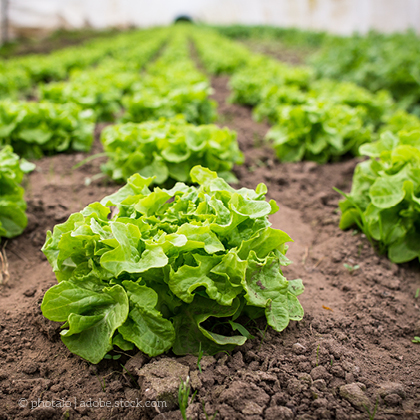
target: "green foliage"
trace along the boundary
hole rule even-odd
[[[138,74],[129,72],[115,72],[115,70],[101,69],[92,70],[83,72],[73,77],[68,81],[56,82],[47,84],[40,87],[40,99],[45,102],[62,103],[75,103],[86,109],[92,109],[95,114],[95,118],[100,121],[112,121],[115,117],[122,109],[121,101],[125,93],[129,91],[134,82],[138,81]]]
[[[374,92],[384,89],[388,90],[397,102],[411,111],[420,114],[420,69],[418,64],[420,56],[420,44],[418,36],[414,32],[386,35],[372,32],[366,36],[356,35],[344,38],[333,37],[327,42],[322,50],[312,58],[311,62],[315,66],[318,76],[354,82]]]
[[[350,82],[340,82],[326,79],[322,79],[313,83],[308,93],[308,96],[318,100],[327,101],[334,103],[347,105],[354,108],[363,108],[366,112],[365,122],[373,124],[375,128],[379,126],[385,116],[390,115],[394,110],[394,103],[389,93],[383,90],[376,93],[371,92]]]
[[[232,90],[232,95],[230,99],[233,102],[251,105],[255,105],[261,102],[268,86],[281,86],[290,85],[295,86],[301,89],[307,89],[313,77],[313,72],[310,68],[304,67],[292,67],[265,56],[254,55],[248,62],[247,65],[235,72],[229,83]]]
[[[190,182],[190,171],[192,167],[198,164],[218,172],[218,174],[229,181],[235,181],[234,175],[230,172],[234,164],[242,164],[243,156],[238,147],[235,133],[226,128],[222,129],[214,125],[207,125],[195,126],[186,122],[183,118],[178,117],[170,120],[149,121],[138,124],[130,123],[110,126],[104,129],[101,135],[101,140],[109,160],[103,167],[104,172],[116,181],[124,181],[136,172],[145,177],[155,176],[154,182],[159,185],[164,183],[169,179],[173,181]]]
[[[28,157],[40,157],[44,154],[51,154],[68,150],[89,151],[93,140],[94,120],[92,110],[82,110],[77,104],[55,104],[28,102],[14,102],[2,101],[0,105],[0,146],[10,144],[18,155]]]
[[[346,263],[343,264],[343,266],[350,272],[348,273],[353,273],[354,271],[359,269],[361,267],[358,265],[350,265]]]
[[[160,58],[147,67],[146,75],[133,88],[131,93],[124,98],[123,103],[126,111],[121,120],[127,122],[140,122],[157,119],[161,117],[170,118],[182,113],[188,122],[196,124],[204,124],[214,122],[216,103],[208,98],[212,91],[208,78],[202,73],[198,71],[190,55],[187,33],[187,28],[180,25],[172,29],[171,39]]]
[[[408,113],[402,110],[398,110],[397,112],[387,115],[384,119],[384,124],[379,131],[382,133],[388,131],[390,131],[395,134],[402,130],[407,131],[420,130],[420,119],[414,115]]]
[[[323,45],[332,36],[324,32],[301,30],[303,29],[279,27],[263,25],[254,25],[256,26],[235,24],[236,25],[222,26],[212,26],[212,28],[227,37],[235,39],[274,40],[288,46],[299,47],[317,48]]]
[[[238,68],[247,63],[251,56],[250,51],[246,48],[237,43],[235,43],[213,31],[207,31],[202,29],[198,31],[192,31],[193,38],[199,57],[207,71],[208,71],[212,74],[220,74],[225,73],[230,74],[237,70]]]
[[[18,98],[29,92],[31,85],[31,81],[30,77],[27,72],[23,69],[17,66],[13,66],[13,71],[10,65],[6,70],[5,66],[0,64],[0,99],[20,99]]]
[[[267,138],[273,141],[273,146],[280,161],[295,162],[305,159],[323,163],[343,155],[349,152],[356,154],[360,145],[371,140],[372,132],[370,127],[363,124],[367,114],[362,107],[353,108],[347,105],[326,101],[322,102],[313,100],[301,105],[287,105],[279,106],[277,110],[277,124],[269,131]]]
[[[178,400],[179,406],[183,420],[188,420],[186,413],[186,411],[189,405],[193,403],[194,400],[197,393],[197,389],[194,393],[190,399],[189,396],[191,389],[189,384],[190,378],[191,377],[187,376],[185,383],[182,378],[179,386],[178,393]]]
[[[375,140],[378,131],[388,130],[397,131],[405,126],[416,127],[420,121],[403,111],[396,112],[397,108],[391,96],[387,91],[377,89],[374,93],[352,82],[339,82],[332,79],[324,79],[316,80],[313,69],[306,67],[289,66],[274,59],[249,52],[247,58],[225,71],[234,71],[230,84],[232,92],[230,101],[254,106],[253,115],[256,120],[261,121],[266,119],[274,126],[267,137],[273,144],[279,159],[285,161],[313,160],[321,164],[349,153],[356,155],[361,144]],[[241,52],[244,46],[224,40],[208,31],[195,29],[194,38],[201,56],[206,57],[213,62],[213,67],[207,66],[210,71],[217,73],[219,63],[222,69],[226,60],[233,59],[235,47]],[[255,28],[255,32],[268,33],[266,28]]]
[[[257,104],[253,110],[253,117],[260,122],[266,119],[272,124],[276,124],[277,120],[279,107],[282,105],[295,105],[304,104],[308,99],[308,94],[295,85],[286,85],[281,83],[277,84],[272,84],[268,83],[265,88],[260,91],[258,101],[257,99]]]
[[[27,218],[25,213],[26,207],[26,203],[24,199],[24,190],[20,185],[23,179],[24,174],[29,172],[34,169],[34,165],[20,158],[14,153],[11,146],[0,148],[0,237],[11,238],[21,234],[27,225]]]
[[[65,223],[56,226],[53,233],[49,232],[43,250],[55,273],[59,282],[45,293],[41,309],[48,319],[65,323],[60,336],[70,351],[96,364],[114,347],[132,343],[140,350],[153,357],[172,348],[175,354],[199,353],[214,354],[243,344],[247,338],[241,335],[234,335],[228,319],[240,323],[239,315],[246,314],[252,318],[266,316],[268,324],[278,331],[285,329],[290,320],[301,320],[304,312],[296,296],[303,292],[302,280],[287,281],[282,274],[281,267],[290,263],[285,254],[290,237],[286,233],[271,228],[267,216],[279,210],[274,201],[265,202],[266,187],[261,183],[255,190],[245,189],[235,190],[210,170],[197,166],[191,170],[191,180],[200,185],[196,188],[178,182],[171,190],[156,188],[151,192],[148,187],[154,179],[133,175],[125,186],[114,194],[88,206],[82,212],[73,214]],[[109,210],[115,206],[117,211]]]
[[[141,51],[142,44],[154,38],[159,38],[167,29],[156,28],[145,30],[122,33],[112,38],[107,37],[95,39],[80,45],[54,51],[48,54],[35,54],[12,58],[0,62],[0,99],[15,99],[20,98],[30,93],[31,87],[37,84],[67,79],[75,70],[82,70],[99,62],[108,57],[112,57],[116,60],[127,63],[132,67],[142,63],[143,57]]]
[[[355,170],[352,187],[350,194],[345,195],[346,199],[340,202],[341,215],[340,228],[346,229],[356,224],[366,235],[373,242],[377,244],[381,252],[386,252],[391,261],[397,263],[403,263],[420,257],[420,244],[418,240],[420,232],[420,131],[400,131],[398,135],[387,132],[383,133],[379,141],[364,145],[360,149],[360,153],[371,159],[358,164]]]
[[[96,68],[73,71],[69,80],[45,84],[40,86],[40,99],[47,102],[62,103],[74,102],[86,109],[94,109],[98,121],[113,121],[116,115],[122,111],[122,101],[124,96],[132,91],[136,82],[140,80],[139,71],[158,51],[167,37],[167,31],[150,34],[150,39],[147,37],[129,51],[122,50],[116,57],[104,59]]]
[[[260,121],[266,118],[272,123],[276,124],[277,110],[280,105],[297,105],[306,103],[314,100],[347,105],[354,108],[362,108],[366,111],[365,115],[364,122],[372,124],[375,128],[378,127],[386,116],[390,116],[394,108],[394,102],[387,91],[381,91],[375,94],[350,82],[341,82],[325,79],[312,82],[307,92],[295,85],[288,85],[278,81],[274,83],[267,82],[266,87],[262,89],[260,99],[258,104],[254,110],[254,117]]]

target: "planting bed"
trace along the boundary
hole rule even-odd
[[[40,303],[46,290],[57,282],[41,250],[47,230],[66,220],[70,214],[116,190],[116,184],[91,177],[99,173],[101,160],[97,159],[77,169],[71,168],[85,158],[86,154],[61,155],[40,159],[26,186],[29,224],[23,235],[8,241],[5,250],[8,260],[9,280],[0,290],[0,420],[23,419],[180,419],[181,415],[169,394],[177,389],[179,376],[190,375],[192,388],[198,392],[187,412],[190,419],[207,419],[216,414],[215,419],[420,419],[420,376],[419,347],[411,341],[414,335],[420,335],[419,312],[420,300],[415,298],[420,276],[418,263],[394,265],[385,257],[376,255],[369,243],[360,233],[339,231],[336,210],[340,197],[332,188],[349,191],[356,158],[339,163],[319,165],[312,162],[278,163],[272,150],[264,146],[262,140],[269,126],[253,122],[250,108],[225,103],[229,94],[226,77],[213,78],[214,98],[219,103],[220,125],[237,130],[240,147],[245,155],[245,165],[234,169],[240,185],[251,188],[262,182],[268,186],[267,198],[276,200],[281,210],[270,219],[274,227],[284,230],[294,239],[287,254],[294,263],[283,270],[288,279],[302,278],[306,289],[300,300],[306,313],[301,323],[292,322],[283,333],[248,326],[255,337],[229,354],[221,353],[213,357],[205,356],[200,360],[201,374],[195,356],[175,357],[171,353],[150,359],[143,355],[129,352],[117,360],[105,360],[94,366],[69,352],[59,337],[60,325],[46,320],[41,314]],[[168,395],[166,408],[116,407],[114,401],[140,401],[153,400],[164,392]],[[92,154],[100,152],[99,133],[104,124],[98,124]],[[107,407],[84,407],[90,405],[110,402]],[[48,400],[65,407],[47,407]],[[351,271],[343,265],[360,267]]]

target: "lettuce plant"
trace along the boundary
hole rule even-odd
[[[398,135],[387,132],[383,133],[379,141],[363,145],[360,149],[360,153],[371,158],[358,164],[355,170],[351,191],[339,205],[342,213],[340,227],[345,230],[353,225],[357,225],[373,243],[377,244],[381,252],[387,252],[390,260],[396,263],[402,263],[420,257],[420,243],[418,239],[420,234],[420,131],[400,131]]]
[[[30,77],[27,72],[23,69],[17,66],[5,66],[4,64],[0,64],[0,99],[18,99],[29,91],[31,86],[31,81]]]
[[[34,169],[35,165],[24,160],[14,153],[11,146],[0,148],[0,237],[11,238],[21,234],[27,225],[27,218],[25,213],[26,207],[26,203],[24,199],[24,190],[21,184],[24,174],[29,172]]]
[[[88,206],[49,232],[43,250],[59,282],[46,292],[41,307],[44,316],[53,321],[64,322],[60,336],[70,351],[93,363],[98,363],[115,345],[125,350],[135,347],[153,357],[171,349],[177,355],[202,352],[209,354],[232,349],[248,339],[232,330],[247,317],[256,318],[265,315],[268,324],[277,331],[285,330],[290,320],[301,320],[304,312],[296,296],[303,292],[302,280],[287,281],[280,268],[290,263],[285,255],[290,237],[285,233],[270,227],[268,216],[279,210],[274,201],[265,202],[266,186],[260,183],[255,190],[242,188],[236,191],[210,170],[197,166],[191,170],[191,178],[199,187],[177,183],[172,189],[148,188],[154,179],[133,175],[127,184],[114,194]]]
[[[353,83],[347,82],[341,82],[325,79],[321,79],[312,83],[309,90],[305,91],[294,85],[289,85],[282,83],[268,84],[266,88],[262,90],[260,101],[254,110],[253,115],[258,121],[268,118],[268,121],[275,124],[278,110],[280,105],[297,105],[315,101],[347,105],[353,108],[361,108],[365,111],[364,116],[364,124],[371,124],[374,128],[378,128],[382,124],[384,119],[388,118],[394,110],[394,103],[389,93],[385,91],[381,91],[375,94]]]
[[[247,63],[247,64],[234,73],[229,83],[232,93],[230,101],[237,103],[252,105],[256,105],[261,102],[268,87],[273,85],[284,86],[295,86],[304,90],[308,88],[313,77],[313,73],[311,69],[306,67],[290,66],[273,59],[264,56],[254,55]]]
[[[302,105],[283,105],[278,108],[277,124],[267,133],[267,138],[273,141],[273,146],[279,160],[291,162],[303,160],[310,160],[323,163],[350,152],[356,155],[360,145],[371,140],[372,132],[370,127],[364,125],[366,111],[361,107],[353,108],[347,105],[312,100]]]
[[[117,72],[106,70],[100,68],[93,71],[85,71],[73,77],[68,81],[63,81],[46,84],[40,87],[40,98],[42,102],[62,103],[60,104],[73,103],[77,104],[84,109],[90,109],[94,111],[96,120],[101,121],[113,121],[118,113],[122,111],[122,97],[129,91],[131,87],[138,79],[138,74],[134,72]]]
[[[267,87],[262,90],[259,103],[255,107],[253,110],[253,116],[256,121],[262,121],[266,118],[270,124],[275,124],[277,121],[279,108],[283,105],[295,105],[304,104],[308,99],[307,93],[302,91],[297,85],[273,84],[268,84]]]
[[[392,133],[397,134],[401,131],[407,131],[420,130],[420,119],[414,115],[410,114],[403,110],[399,110],[394,113],[388,115],[383,118],[384,123],[380,130],[380,133],[383,133],[387,131],[391,131]]]
[[[205,124],[214,121],[216,105],[215,101],[208,99],[211,92],[210,86],[207,81],[188,85],[171,88],[171,87],[162,83],[159,88],[151,88],[147,86],[139,87],[135,90],[132,95],[128,95],[124,98],[123,103],[127,112],[123,116],[122,121],[129,122],[142,122],[162,118],[171,118],[182,114],[187,121],[196,124]]]
[[[161,47],[167,36],[166,31],[159,32],[149,39],[147,38],[128,51],[123,50],[115,57],[109,57],[101,61],[99,65],[92,69],[76,70],[72,72],[69,80],[45,84],[40,86],[39,91],[41,101],[59,103],[66,103],[71,102],[76,103],[84,109],[93,109],[96,115],[96,119],[100,121],[113,121],[122,110],[122,100],[124,96],[131,92],[133,87],[140,80],[139,71],[156,53]]]
[[[309,97],[319,100],[348,105],[354,108],[359,107],[363,108],[366,112],[365,122],[373,124],[376,128],[381,124],[382,120],[394,110],[394,102],[389,92],[383,90],[373,93],[368,90],[350,82],[343,82],[326,79],[320,79],[312,84],[308,94]]]
[[[196,68],[195,62],[191,59],[186,27],[179,27],[173,30],[173,36],[160,57],[148,66],[146,73],[139,83],[134,86],[131,92],[124,97],[123,104],[126,111],[122,118],[122,122],[140,122],[162,118],[170,118],[182,113],[188,122],[196,124],[206,124],[215,120],[216,102],[208,98],[212,91],[208,78]]]
[[[373,32],[362,36],[358,34],[348,37],[331,37],[323,47],[311,60],[319,76],[354,82],[374,92],[384,89],[390,92],[395,100],[415,114],[420,115],[420,76],[418,63],[420,54],[420,44],[417,34],[413,31],[405,33],[381,34]]]
[[[77,105],[72,103],[64,104],[56,104],[27,102],[16,102],[2,101],[0,105],[0,146],[10,144],[18,155],[28,157],[40,157],[44,154],[50,154],[69,150],[84,151],[89,151],[93,140],[94,120],[93,112],[89,110],[83,110]]]
[[[193,38],[199,57],[207,71],[213,74],[232,73],[245,64],[250,58],[252,54],[247,48],[220,35],[213,31],[200,29],[199,31],[192,31]]]
[[[234,164],[242,164],[243,156],[238,147],[236,133],[225,128],[221,129],[214,125],[207,125],[195,126],[186,122],[183,118],[178,117],[170,120],[149,121],[138,124],[131,123],[109,126],[102,131],[101,140],[109,159],[102,169],[112,178],[117,181],[124,181],[135,173],[139,173],[143,176],[155,176],[154,183],[163,184],[168,180],[185,182],[190,181],[190,171],[194,165],[200,164],[219,173],[224,179],[231,181],[237,180],[231,172]]]

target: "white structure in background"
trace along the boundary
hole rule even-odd
[[[387,32],[403,31],[411,27],[420,33],[420,0],[0,0],[8,3],[9,32],[11,36],[15,36],[54,30],[60,28],[80,28],[86,26],[97,28],[138,26],[143,27],[169,24],[180,15],[186,15],[197,21],[216,24],[262,24],[328,31],[339,34],[350,34],[356,31],[364,33],[371,29]]]

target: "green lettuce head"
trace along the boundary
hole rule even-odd
[[[277,331],[285,330],[290,320],[301,320],[304,312],[296,296],[303,292],[302,280],[287,281],[280,268],[290,263],[285,255],[290,237],[284,232],[271,228],[267,217],[279,209],[274,201],[265,202],[266,186],[260,183],[255,190],[243,188],[235,190],[214,172],[196,165],[191,171],[191,179],[198,187],[177,183],[172,189],[148,188],[154,178],[144,178],[137,174],[128,179],[127,184],[114,194],[88,206],[48,233],[43,250],[53,268],[59,283],[46,292],[41,306],[44,316],[53,321],[64,322],[61,337],[69,350],[93,363],[97,363],[116,345],[126,351],[135,347],[153,357],[171,349],[178,355],[203,351],[209,355],[245,343],[248,334],[240,324],[242,314],[252,318],[265,316],[269,325]]]

